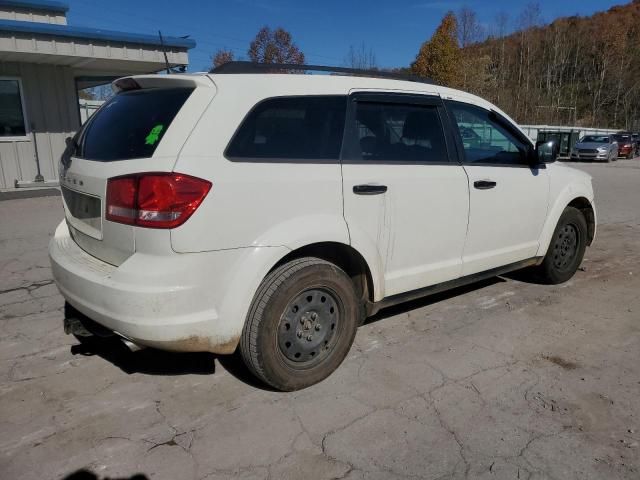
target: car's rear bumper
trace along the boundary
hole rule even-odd
[[[208,351],[216,353],[232,353],[237,345],[244,318],[222,319],[219,313],[225,298],[241,249],[224,252],[212,252],[166,255],[161,256],[135,253],[118,267],[105,263],[82,250],[70,236],[67,226],[64,221],[58,227],[50,243],[49,251],[54,279],[63,297],[76,309],[94,321],[137,344],[175,351]],[[236,302],[250,303],[250,297],[236,300]]]
[[[618,155],[620,157],[626,157],[630,155],[633,151],[633,149],[629,148],[627,149],[623,149],[619,150]]]

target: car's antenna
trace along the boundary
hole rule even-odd
[[[168,60],[166,49],[164,43],[162,34],[160,30],[158,32],[160,40],[160,42],[164,56],[165,63],[166,69],[167,74],[171,74],[171,72]]]

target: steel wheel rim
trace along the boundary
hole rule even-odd
[[[284,311],[279,322],[277,332],[279,350],[286,361],[297,366],[312,366],[322,361],[329,353],[335,344],[341,324],[342,310],[340,301],[334,293],[325,288],[310,288],[301,292],[290,301]]]
[[[554,257],[553,264],[559,270],[568,270],[577,256],[580,236],[578,228],[572,224],[565,224],[559,231],[557,235],[553,253]]]

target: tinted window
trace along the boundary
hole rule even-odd
[[[458,127],[463,145],[465,161],[469,163],[510,164],[528,164],[527,156],[530,145],[510,131],[497,116],[484,109],[467,104],[454,102],[450,102],[450,107]]]
[[[26,130],[25,126],[24,113],[22,109],[22,105],[20,89],[20,84],[18,80],[14,80],[0,79],[0,137],[15,136],[22,136],[26,135]]]
[[[438,162],[447,162],[448,158],[444,135],[437,107],[392,103],[356,102],[356,128],[357,142],[356,149],[359,153],[359,158],[363,160]]]
[[[234,158],[295,159],[338,159],[342,142],[346,104],[346,96],[327,96],[325,97],[286,97],[269,99],[257,105],[241,125],[226,151],[226,156]]]
[[[109,100],[90,118],[80,135],[79,142],[80,147],[76,153],[80,157],[93,160],[106,161],[151,157],[174,118],[193,90],[189,88],[158,88],[127,91],[114,96]]]

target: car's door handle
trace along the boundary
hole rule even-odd
[[[482,190],[492,189],[492,188],[496,187],[497,183],[495,181],[485,180],[474,181],[474,188]]]
[[[382,194],[386,192],[388,188],[386,185],[366,184],[356,185],[353,188],[353,193],[359,195],[373,195]]]

